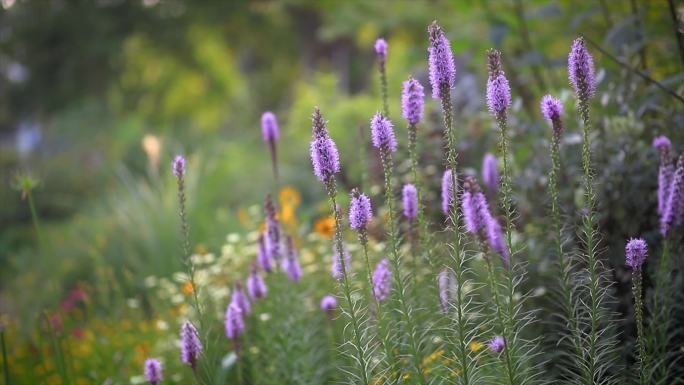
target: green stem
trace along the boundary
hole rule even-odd
[[[487,266],[490,287],[495,303],[496,310],[495,315],[499,324],[500,330],[504,338],[505,344],[504,351],[505,365],[504,367],[510,384],[515,384],[515,374],[513,368],[510,352],[510,346],[509,331],[507,328],[507,323],[503,313],[499,297],[499,291],[494,271],[491,260],[487,254],[488,253],[486,244],[481,241],[483,253],[484,253]]]
[[[417,128],[414,124],[410,124],[408,128],[409,136],[409,140],[408,149],[410,158],[412,181],[416,188],[417,202],[417,236],[420,247],[418,253],[425,253],[425,259],[432,264],[432,258],[431,237],[428,231],[429,225],[429,220],[426,218],[423,203],[423,192],[421,180],[418,171],[419,167],[418,162],[418,158],[416,146],[417,138]]]
[[[43,245],[43,238],[39,219],[35,205],[32,192],[30,189],[27,193],[27,198],[29,207],[31,214],[32,222],[36,235],[38,242],[39,248],[42,249]]]
[[[654,346],[650,349],[650,353],[655,357],[667,357],[668,334],[671,321],[671,278],[670,255],[670,240],[667,236],[663,242],[663,251],[657,268],[653,300],[652,318],[650,323],[654,342]],[[664,363],[656,366],[655,378],[653,382],[658,384],[664,383],[669,374],[668,365]]]
[[[201,309],[198,297],[199,288],[197,286],[195,280],[195,268],[193,262],[192,264],[190,249],[189,224],[187,219],[186,204],[185,185],[184,176],[177,177],[177,184],[179,203],[179,215],[181,223],[181,229],[183,253],[183,261],[188,271],[189,277],[189,281],[192,287],[193,299],[200,323],[200,328],[203,329],[203,321]]]
[[[6,347],[4,330],[0,330],[0,345],[2,350],[3,364],[3,370],[5,382],[6,385],[10,385],[9,364],[8,365],[7,351]],[[0,325],[0,329],[1,328],[5,326]]]
[[[637,339],[639,367],[639,381],[640,385],[645,385],[649,383],[646,376],[646,369],[648,366],[648,358],[645,351],[643,327],[643,313],[642,290],[642,278],[641,269],[638,269],[633,272],[632,278],[633,282],[633,292],[635,304],[635,312],[637,332]]]
[[[381,90],[383,102],[383,114],[385,117],[389,117],[388,94],[388,85],[386,71],[386,66],[384,61],[380,61],[380,68]]]

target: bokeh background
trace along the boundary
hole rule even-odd
[[[649,240],[658,239],[655,206],[657,154],[649,145],[654,135],[668,134],[679,152],[684,134],[682,15],[684,7],[679,1],[612,0],[582,1],[560,0],[305,1],[213,1],[147,0],[39,1],[1,0],[0,21],[0,313],[10,333],[16,360],[30,356],[42,319],[60,313],[74,340],[112,333],[110,348],[94,353],[109,357],[118,351],[125,359],[87,364],[97,378],[129,379],[150,347],[135,345],[156,330],[154,306],[150,304],[149,276],[174,282],[174,273],[181,271],[175,184],[169,163],[177,152],[188,155],[189,216],[193,248],[199,255],[224,254],[227,242],[249,242],[249,233],[258,229],[264,195],[271,191],[285,207],[291,202],[292,227],[301,236],[328,232],[323,190],[311,174],[308,153],[311,111],[316,104],[323,110],[341,150],[344,188],[360,185],[370,116],[382,106],[373,42],[382,35],[390,44],[388,64],[390,115],[400,126],[400,83],[412,74],[427,87],[427,25],[436,18],[448,33],[457,57],[457,82],[454,93],[460,157],[468,172],[477,173],[485,151],[495,152],[496,132],[482,102],[486,79],[485,50],[491,46],[502,50],[514,97],[512,124],[518,227],[528,240],[528,259],[537,262],[530,286],[544,288],[547,227],[545,191],[549,129],[537,110],[540,97],[549,92],[561,97],[570,112],[574,106],[566,76],[566,59],[572,39],[584,34],[595,56],[600,82],[594,104],[596,166],[606,258],[615,269],[618,294],[629,289],[621,258],[625,237],[641,234]],[[579,134],[576,115],[569,113],[564,144],[563,198],[569,223],[575,222],[582,203],[579,187]],[[438,213],[437,183],[441,172],[440,112],[436,102],[427,102],[428,122],[421,133],[424,173],[432,183],[430,212]],[[277,114],[283,136],[279,143],[280,185],[274,185],[267,148],[261,140],[260,115],[269,109]],[[37,232],[20,185],[29,176],[38,182],[31,192],[40,224]],[[372,159],[368,167],[371,194],[380,194],[381,173]],[[112,336],[127,325],[141,335],[130,333],[130,342]],[[63,315],[75,307],[80,313],[70,321]],[[245,266],[237,252],[232,267]]]

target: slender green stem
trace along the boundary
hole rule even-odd
[[[639,381],[640,385],[645,385],[649,383],[646,373],[648,366],[648,358],[645,351],[643,325],[643,312],[642,289],[642,276],[641,269],[638,269],[633,272],[632,278],[633,284],[633,292],[635,304],[635,312],[637,332],[638,359],[639,363]]]
[[[4,330],[0,329],[0,346],[2,350],[3,364],[3,370],[5,382],[6,385],[10,385],[9,365],[7,355],[7,351],[6,347]],[[2,324],[1,326],[0,324],[0,328],[3,328]]]
[[[663,241],[663,248],[662,255],[658,264],[656,275],[651,314],[650,327],[650,334],[654,342],[649,352],[655,357],[667,357],[668,334],[671,322],[671,298],[672,288],[670,258],[670,240],[667,236]],[[668,365],[664,362],[655,367],[654,378],[653,383],[659,384],[664,383],[669,373]]]
[[[402,276],[402,269],[401,256],[398,247],[398,238],[396,214],[394,203],[393,172],[393,164],[391,153],[383,147],[380,152],[385,178],[385,191],[386,203],[389,213],[389,223],[388,236],[390,244],[391,262],[393,269],[397,298],[400,308],[400,312],[409,330],[409,346],[412,357],[412,361],[417,379],[419,384],[426,384],[425,378],[421,368],[421,360],[419,352],[418,343],[417,332],[412,313],[406,298],[406,290],[405,283]]]
[[[425,253],[425,259],[432,264],[432,248],[430,247],[432,238],[428,232],[429,222],[425,215],[423,200],[423,190],[421,180],[418,171],[419,167],[418,162],[418,158],[416,146],[417,138],[417,128],[414,124],[410,124],[408,128],[409,136],[409,140],[408,149],[410,158],[412,181],[416,188],[417,202],[417,233],[418,242],[420,246],[419,253]]]
[[[187,219],[185,185],[185,180],[182,175],[177,178],[177,187],[179,202],[179,215],[181,223],[181,230],[183,253],[183,262],[186,266],[189,276],[189,282],[192,287],[193,299],[200,323],[200,326],[203,330],[203,321],[201,309],[198,297],[199,287],[197,287],[195,280],[195,268],[193,262],[192,264],[190,249],[189,224]]]
[[[29,190],[27,193],[27,198],[29,207],[31,214],[32,222],[38,241],[40,248],[42,248],[43,240],[40,223],[33,197],[32,191]]]
[[[505,344],[504,351],[504,368],[510,384],[515,384],[515,374],[512,363],[510,352],[510,340],[508,336],[511,334],[508,331],[506,318],[503,313],[501,303],[499,296],[499,290],[494,270],[492,265],[491,260],[487,254],[488,253],[486,244],[481,241],[483,253],[485,253],[485,258],[487,266],[489,284],[495,303],[495,316],[499,324],[500,331],[504,337]]]
[[[54,329],[51,321],[47,313],[48,312],[43,311],[43,316],[45,320],[55,356],[56,364],[66,385],[71,383],[70,377],[66,363],[64,359],[64,353],[55,330]]]
[[[383,115],[387,117],[389,116],[388,91],[388,85],[386,71],[386,64],[384,60],[380,60],[380,68],[381,90],[383,102]]]

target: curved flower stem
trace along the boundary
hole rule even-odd
[[[417,332],[413,317],[406,298],[406,289],[401,270],[401,256],[398,247],[398,239],[396,217],[396,212],[394,204],[393,190],[393,163],[391,155],[386,149],[382,148],[380,154],[385,176],[385,191],[386,203],[389,213],[389,229],[388,236],[390,244],[391,260],[396,288],[397,298],[401,314],[409,330],[409,347],[416,376],[419,384],[426,384],[425,378],[421,368],[421,359],[419,354]]]
[[[505,370],[510,384],[515,384],[516,382],[510,352],[510,340],[508,337],[510,334],[508,329],[507,331],[507,322],[502,310],[501,302],[499,296],[499,290],[494,270],[492,265],[491,260],[487,254],[488,253],[486,244],[482,243],[482,250],[485,255],[484,259],[486,260],[490,289],[495,302],[496,311],[495,315],[499,324],[500,331],[504,337],[505,344],[504,351],[504,356]]]
[[[648,366],[648,358],[645,351],[643,325],[643,312],[642,289],[642,276],[641,269],[638,269],[633,272],[632,278],[633,286],[633,292],[635,304],[635,312],[637,332],[638,359],[639,363],[639,381],[640,385],[645,385],[649,383],[646,374],[646,369]]]
[[[203,319],[198,296],[199,289],[196,284],[195,279],[195,268],[193,263],[192,263],[190,251],[189,228],[187,217],[186,207],[185,180],[183,176],[177,177],[177,190],[179,202],[179,215],[181,223],[181,230],[183,253],[183,262],[186,266],[189,276],[189,281],[192,287],[193,298],[195,307],[199,318],[200,326],[203,330]]]

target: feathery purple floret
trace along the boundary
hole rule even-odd
[[[262,135],[264,141],[275,141],[279,139],[279,129],[276,118],[275,114],[269,111],[263,113],[261,119]]]
[[[654,138],[652,144],[653,147],[658,149],[662,151],[663,149],[667,149],[669,151],[671,148],[671,142],[670,140],[667,136],[661,135]]]
[[[503,337],[501,336],[496,336],[490,340],[487,344],[490,350],[495,353],[499,353],[500,352],[504,349],[505,345],[505,341]]]
[[[320,181],[327,183],[334,175],[340,171],[340,167],[339,154],[335,142],[329,136],[327,129],[326,123],[318,107],[316,107],[312,116],[312,122],[313,138],[310,147],[310,154],[314,173]]]
[[[264,239],[264,235],[260,234],[258,238],[257,245],[257,259],[262,269],[267,272],[271,272],[273,268],[270,255],[267,250]]]
[[[244,315],[248,315],[251,314],[252,310],[251,304],[246,294],[245,294],[241,283],[236,283],[232,294],[231,301],[237,304],[241,309]]]
[[[646,259],[648,252],[646,243],[643,239],[639,238],[633,238],[628,241],[625,250],[626,260],[626,264],[633,270],[637,270],[641,268]]]
[[[480,231],[487,230],[488,228],[491,217],[486,199],[484,195],[481,191],[476,179],[469,175],[465,180],[464,185],[464,190],[462,198],[462,209],[465,226],[467,231],[480,236]]]
[[[499,174],[497,166],[497,160],[495,156],[490,153],[486,153],[483,159],[482,170],[482,179],[484,183],[487,188],[491,193],[495,193],[498,189],[499,179]]]
[[[203,347],[199,338],[198,332],[194,325],[189,321],[185,321],[181,326],[180,339],[181,358],[182,362],[191,366],[193,370],[195,370],[198,358],[202,351]]]
[[[172,164],[172,171],[176,178],[180,178],[184,177],[186,170],[186,159],[181,155],[177,155],[174,160]]]
[[[351,256],[348,249],[346,244],[343,244],[344,266],[344,271],[343,270],[341,258],[340,258],[337,247],[333,247],[332,266],[332,277],[340,282],[344,277],[344,272],[346,272],[346,274],[349,274],[351,270]],[[336,245],[336,242],[333,242],[333,245]]]
[[[412,184],[405,184],[402,189],[402,194],[403,212],[405,217],[412,220],[417,216],[418,209],[417,192],[416,187]]]
[[[358,190],[355,188],[352,192],[352,197],[350,205],[349,214],[350,227],[353,229],[358,231],[365,230],[372,217],[372,208],[370,199],[364,194],[360,194]]]
[[[661,233],[664,237],[668,235],[673,226],[678,225],[681,223],[684,212],[684,155],[680,155],[670,186],[667,202],[664,208],[664,212],[661,218]]]
[[[275,206],[270,194],[267,194],[264,208],[266,219],[266,228],[265,247],[269,258],[275,261],[279,260],[281,256],[281,233],[279,220],[277,218],[277,214]]]
[[[432,89],[432,97],[436,99],[441,97],[442,88],[449,89],[453,87],[456,73],[453,54],[450,44],[443,31],[435,21],[428,27],[429,43],[428,53],[429,71],[429,77]]]
[[[392,274],[389,267],[389,261],[386,257],[377,264],[372,277],[373,289],[373,293],[376,299],[381,302],[386,300],[389,296],[391,290],[391,286]]]
[[[147,358],[144,364],[144,374],[146,379],[151,385],[155,385],[159,384],[162,380],[162,370],[160,362],[154,358]]]
[[[445,267],[440,271],[438,276],[438,280],[440,303],[440,307],[443,313],[448,313],[451,302],[455,299],[457,290],[457,285],[456,278],[449,268]]]
[[[452,180],[452,170],[449,169],[444,172],[442,177],[441,186],[441,203],[442,211],[445,215],[449,215],[450,206],[453,202],[452,191],[453,193]]]
[[[237,340],[244,331],[245,327],[243,315],[243,311],[239,305],[233,301],[231,301],[228,306],[225,316],[225,326],[226,336],[233,341]]]
[[[335,297],[332,295],[326,295],[321,299],[320,304],[321,309],[325,310],[326,311],[331,311],[335,309],[337,305],[337,301]]]
[[[543,96],[540,103],[540,107],[543,117],[549,121],[554,122],[552,121],[558,120],[563,113],[563,107],[562,102],[558,99],[548,94]]]
[[[288,277],[294,282],[298,282],[301,278],[302,274],[301,268],[294,245],[293,237],[289,236],[288,235],[286,243],[286,255],[282,263],[283,270],[287,273]]]
[[[255,300],[265,297],[267,293],[267,287],[264,279],[257,269],[257,265],[252,265],[251,271],[248,277],[247,282],[247,290],[250,297]]]
[[[488,60],[489,74],[486,91],[486,99],[488,108],[492,114],[496,116],[505,112],[505,111],[511,103],[511,92],[509,84],[504,72],[502,69],[501,58],[501,52],[491,49],[487,52]]]
[[[674,169],[670,155],[671,143],[669,139],[665,136],[659,136],[653,139],[653,146],[659,150],[660,156],[660,163],[658,175],[658,189],[657,193],[658,197],[658,212],[661,216],[661,221],[666,208],[667,202],[669,197]]]
[[[388,45],[385,39],[383,38],[378,38],[374,44],[374,48],[380,62],[383,63],[386,61],[388,52]]]
[[[415,125],[419,123],[422,119],[424,110],[424,91],[423,87],[418,80],[411,77],[409,79],[403,82],[402,95],[402,117],[407,120],[410,124]]]
[[[594,65],[592,56],[587,49],[585,45],[584,39],[581,37],[574,40],[571,50],[568,57],[568,72],[569,80],[574,89],[579,100],[586,100],[590,98],[594,95],[596,86],[595,81]]]
[[[397,141],[393,129],[393,124],[389,119],[378,112],[373,117],[370,122],[373,147],[391,152],[395,152],[397,148]]]

